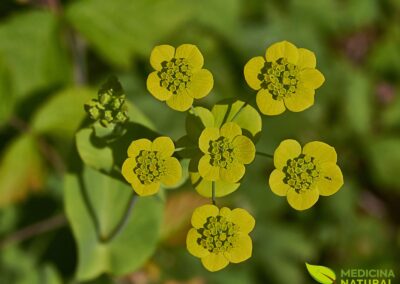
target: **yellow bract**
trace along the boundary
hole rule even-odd
[[[208,95],[213,86],[213,75],[206,69],[202,69],[204,60],[202,55],[198,48],[194,45],[188,44],[184,44],[175,49],[169,45],[160,45],[155,47],[152,51],[150,58],[150,64],[156,70],[149,75],[147,81],[147,88],[154,97],[161,101],[165,101],[172,109],[180,111],[187,111],[192,105],[194,99],[199,99]]]
[[[319,141],[310,142],[303,147],[295,140],[288,139],[281,142],[274,154],[274,164],[276,169],[272,172],[269,178],[269,184],[272,191],[279,196],[287,196],[288,203],[296,210],[304,210],[310,208],[317,202],[319,195],[328,196],[337,192],[343,184],[343,176],[340,169],[337,165],[337,157],[335,149],[327,144]]]
[[[232,183],[239,181],[243,176],[245,172],[244,164],[248,164],[252,162],[255,156],[255,147],[252,141],[242,134],[241,128],[235,122],[227,122],[220,129],[215,127],[208,127],[204,129],[199,138],[199,147],[204,154],[200,160],[198,166],[199,173],[205,180],[212,181],[216,181],[220,180]]]
[[[265,57],[258,56],[253,58],[248,61],[244,68],[244,72],[245,80],[252,89],[258,91],[256,99],[258,107],[263,114],[270,115],[277,115],[282,113],[287,109],[294,112],[299,112],[308,108],[314,104],[314,99],[315,89],[319,88],[323,83],[325,79],[321,72],[316,69],[316,59],[314,53],[304,48],[298,48],[290,42],[282,41],[271,45],[266,51]]]
[[[122,174],[127,181],[131,184],[133,189],[138,195],[143,196],[152,195],[157,193],[161,183],[167,186],[172,186],[178,183],[182,175],[182,168],[177,158],[171,157],[174,152],[175,148],[173,141],[168,137],[158,137],[152,142],[147,139],[141,139],[133,141],[128,148],[128,157],[124,162],[122,166]]]
[[[253,230],[255,224],[255,220],[246,210],[239,208],[232,210],[228,208],[224,207],[220,209],[213,205],[204,205],[196,209],[193,214],[191,221],[193,228],[190,229],[187,236],[187,249],[193,255],[200,258],[204,267],[210,271],[217,271],[222,269],[227,266],[229,262],[238,263],[246,260],[252,256],[252,241],[248,234]]]

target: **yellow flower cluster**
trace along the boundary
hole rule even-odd
[[[242,262],[251,257],[252,251],[252,241],[249,234],[254,228],[255,220],[245,209],[237,208],[232,210],[226,207],[220,209],[215,205],[215,197],[225,195],[235,190],[245,173],[245,166],[253,161],[257,152],[254,143],[255,139],[243,131],[252,121],[239,122],[233,120],[248,103],[243,103],[234,115],[225,114],[224,120],[217,123],[210,111],[195,107],[203,116],[196,114],[204,125],[196,137],[196,159],[192,157],[197,169],[191,176],[192,181],[202,182],[200,191],[211,197],[214,205],[205,205],[194,209],[191,221],[192,227],[188,233],[186,242],[188,251],[200,259],[205,268],[211,271],[217,271],[232,263]],[[299,48],[285,40],[269,46],[264,57],[260,56],[250,59],[244,67],[244,77],[249,86],[257,91],[256,102],[260,112],[267,115],[279,115],[287,109],[296,112],[304,110],[313,105],[315,90],[321,86],[325,79],[321,72],[316,69],[316,59],[314,53],[304,48]],[[269,178],[269,186],[274,194],[287,197],[288,204],[297,210],[306,210],[316,203],[320,195],[327,196],[336,193],[343,184],[343,176],[337,164],[337,156],[334,148],[322,142],[311,142],[302,147],[296,140],[284,140],[277,148],[273,156],[275,168]],[[150,63],[154,70],[147,78],[147,89],[157,99],[164,102],[174,110],[185,111],[192,107],[193,101],[207,96],[213,87],[213,76],[207,69],[203,69],[204,59],[198,48],[190,44],[183,44],[176,48],[169,45],[158,45],[151,51]],[[177,158],[173,157],[175,150],[174,142],[169,137],[158,137],[153,141],[142,139],[133,141],[126,152],[128,156],[122,166],[122,174],[138,195],[144,196],[156,194],[161,185],[170,186],[177,184],[182,176],[182,168]],[[225,186],[228,188],[219,195],[214,190]],[[257,111],[252,108],[257,115],[261,119]]]

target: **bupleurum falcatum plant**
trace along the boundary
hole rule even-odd
[[[196,101],[208,95],[212,89],[214,80],[211,72],[204,68],[204,57],[196,45],[184,44],[175,48],[169,45],[158,45],[151,51],[150,64],[154,70],[147,77],[147,88],[151,95],[176,111],[186,112],[186,135],[176,141],[166,136],[130,120],[124,90],[116,78],[112,78],[103,85],[97,97],[84,106],[89,116],[85,126],[77,133],[77,149],[84,163],[94,169],[112,176],[131,186],[134,192],[134,198],[158,194],[162,197],[165,188],[178,186],[188,179],[198,194],[210,199],[211,204],[201,206],[194,210],[191,219],[192,228],[188,232],[186,242],[188,251],[200,259],[205,268],[216,272],[231,263],[243,262],[252,256],[252,240],[249,235],[255,226],[255,219],[243,208],[219,208],[216,199],[231,194],[238,189],[247,170],[246,166],[253,162],[257,155],[272,158],[275,169],[269,175],[268,181],[271,191],[278,196],[286,196],[289,205],[296,210],[306,210],[313,206],[320,196],[328,196],[337,192],[343,184],[343,177],[337,162],[337,155],[334,148],[323,142],[313,141],[302,146],[296,140],[290,139],[282,141],[273,154],[257,152],[255,146],[262,132],[261,115],[278,115],[286,111],[299,112],[313,106],[315,92],[324,82],[324,76],[316,68],[316,59],[314,53],[304,48],[298,48],[290,42],[282,41],[268,47],[264,56],[258,56],[249,60],[244,67],[244,78],[250,88],[257,92],[249,92],[247,101],[231,99],[221,101],[210,109],[193,105]],[[102,234],[102,228],[97,228],[102,242],[114,238],[123,227],[123,222],[108,234]],[[109,145],[106,150],[95,145]],[[100,164],[98,156],[103,157]],[[92,146],[87,146],[88,139]],[[190,163],[182,163],[184,159]]]

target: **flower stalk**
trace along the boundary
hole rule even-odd
[[[256,151],[256,155],[257,155],[273,159],[274,156],[271,154],[266,153],[258,151]]]

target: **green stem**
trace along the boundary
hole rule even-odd
[[[212,204],[215,205],[216,205],[215,194],[215,181],[212,181],[212,197],[211,195],[212,199]]]
[[[257,155],[267,157],[273,159],[273,155],[271,154],[261,152],[257,151],[256,154]]]
[[[176,148],[174,152],[178,152],[186,150],[195,150],[200,149],[196,146],[192,146],[194,147],[184,147]]]
[[[191,109],[193,113],[195,116],[199,116],[196,111],[194,107],[192,106],[194,105],[191,105]]]

